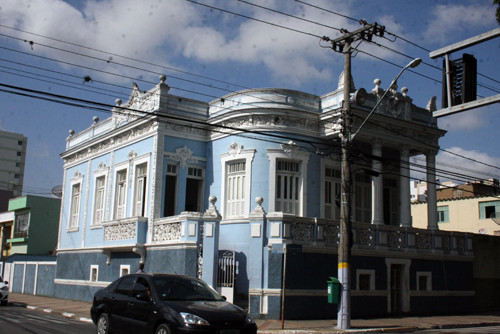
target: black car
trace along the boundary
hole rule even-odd
[[[93,322],[97,325],[97,334],[118,333],[145,333],[164,334],[187,333],[238,334],[253,334],[258,331],[255,323],[245,310],[228,302],[207,284],[203,281],[196,278],[178,275],[160,274],[129,274],[121,277],[105,288],[96,292],[90,312]]]

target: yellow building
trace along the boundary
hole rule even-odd
[[[440,230],[447,231],[454,231],[494,235],[500,235],[500,196],[477,196],[473,197],[463,197],[438,200],[437,204],[438,220],[438,226]],[[411,206],[411,210],[413,227],[425,229],[427,226],[427,202],[414,202]]]

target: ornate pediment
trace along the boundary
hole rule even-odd
[[[159,91],[154,89],[146,92],[141,91],[136,83],[133,83],[133,88],[129,99],[126,103],[122,104],[120,99],[116,101],[117,105],[113,110],[113,118],[115,127],[119,127],[123,124],[142,116],[146,113],[149,113],[159,108]]]
[[[193,151],[192,151],[188,148],[185,145],[184,147],[176,149],[176,152],[174,153],[167,152],[166,155],[168,158],[174,161],[178,161],[180,163],[180,167],[182,168],[186,168],[188,163],[196,163],[194,164],[200,163],[200,159],[196,157],[193,156]]]

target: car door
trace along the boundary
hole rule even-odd
[[[136,282],[130,299],[127,305],[127,316],[129,323],[129,329],[133,332],[152,332],[152,327],[158,314],[156,307],[154,302],[150,285],[144,277],[139,277]]]
[[[133,289],[135,283],[136,277],[131,275],[132,276],[124,276],[120,281],[116,287],[109,295],[109,300],[105,301],[108,307],[110,324],[111,330],[120,332],[127,331],[129,323],[127,312],[127,306],[130,301]]]

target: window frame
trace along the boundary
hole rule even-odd
[[[90,270],[89,281],[92,282],[98,282],[99,280],[99,265],[90,265]],[[94,271],[95,273],[95,280],[94,277]]]
[[[450,222],[449,213],[449,206],[447,205],[443,205],[441,206],[437,206],[437,216],[438,214],[437,221],[439,223],[448,223]],[[444,218],[442,219],[441,220],[441,215]]]
[[[284,149],[267,149],[267,155],[270,162],[269,169],[269,198],[274,200],[269,200],[269,212],[276,212],[276,199],[277,165],[277,160],[289,160],[299,162],[299,171],[300,175],[299,180],[299,194],[298,198],[299,206],[297,216],[304,216],[307,211],[307,203],[306,199],[307,189],[307,173],[310,153],[296,150],[292,153],[290,152],[286,153]]]
[[[106,206],[107,202],[108,186],[109,168],[104,166],[106,165],[101,163],[98,170],[94,171],[94,179],[93,181],[94,185],[93,190],[94,188],[94,196],[93,201],[91,227],[101,226],[106,219]],[[99,221],[96,220],[98,207],[97,203],[98,193],[97,185],[100,178],[104,178],[102,197],[102,209],[101,220]]]
[[[67,227],[67,231],[73,232],[79,230],[80,213],[82,212],[82,199],[84,179],[83,175],[76,170],[75,175],[71,180],[70,185],[70,194],[68,221]],[[75,206],[75,195],[74,190],[77,185],[79,186],[79,190],[78,201],[77,205]],[[74,211],[75,207],[77,209],[76,214]]]
[[[417,271],[416,274],[416,290],[419,291],[432,291],[432,272],[425,272]],[[422,277],[426,277],[426,285],[425,289],[421,289],[420,284],[420,278]]]
[[[478,202],[479,219],[491,219],[491,214],[487,216],[486,212],[488,207],[493,207],[494,205],[495,209],[494,212],[500,212],[500,200],[492,200],[488,201]]]
[[[116,166],[114,176],[114,183],[113,218],[115,220],[124,219],[127,215],[126,211],[127,209],[127,202],[128,184],[128,180],[129,172],[128,165],[124,166]],[[123,207],[119,208],[119,199],[121,199],[119,190],[121,190],[120,184],[123,184]],[[120,173],[124,173],[125,175],[124,181],[119,183],[119,177],[118,179]],[[119,216],[119,209],[122,209],[121,214]]]
[[[163,216],[165,217],[169,216],[167,210],[167,203],[171,204],[173,208],[173,215],[175,215],[177,211],[177,197],[178,191],[179,169],[179,163],[171,161],[167,161],[166,164],[165,182],[164,187],[165,192],[163,202]],[[172,198],[168,197],[167,190],[172,188],[167,188],[167,181],[170,177],[171,179],[175,178],[174,187]],[[172,171],[168,166],[174,167],[176,171]]]
[[[15,214],[15,221],[14,238],[24,238],[28,237],[28,234],[30,222],[30,213],[31,212],[28,211],[24,212],[20,212]],[[26,229],[21,231],[20,227],[21,223],[20,218],[22,217],[26,217]]]
[[[186,190],[188,189],[188,180],[195,180],[199,181],[198,185],[197,202],[197,210],[188,210],[186,206],[187,206],[187,198],[185,201],[185,211],[202,212],[203,208],[203,199],[205,180],[205,168],[201,166],[195,165],[187,165],[186,182]],[[191,175],[189,170],[199,170],[201,173],[201,175]],[[186,198],[188,196],[188,192],[186,191]]]
[[[361,291],[374,291],[375,289],[375,275],[376,271],[371,269],[357,269],[356,272],[356,290]],[[362,276],[363,275],[369,275],[369,289],[367,290],[361,290],[360,287],[360,276]]]
[[[341,170],[340,166],[336,166],[329,164],[324,164],[322,167],[322,176],[321,183],[322,187],[321,198],[321,216],[326,219],[340,220],[340,202],[338,207],[337,207],[336,203],[337,199],[337,193],[336,191],[338,187],[339,203],[340,201],[341,185]],[[327,203],[327,182],[331,182],[331,192],[330,197],[331,203]],[[326,175],[327,169],[332,170],[332,175],[328,176]],[[338,178],[336,175],[338,172]]]
[[[130,264],[125,265],[123,264],[120,265],[119,277],[121,277],[131,273],[130,270]],[[128,272],[124,273],[124,271],[125,270]]]
[[[149,171],[148,160],[144,159],[140,159],[142,160],[135,161],[133,169],[134,173],[133,194],[133,216],[138,216],[142,217],[147,216],[147,211],[148,207],[147,202],[148,196],[148,185]],[[138,170],[144,165],[145,170],[144,173],[138,176]],[[141,190],[142,201],[141,199],[140,203],[138,199],[139,195],[138,190]],[[139,189],[138,185],[140,180],[142,181],[142,189]],[[141,207],[141,213],[137,213],[139,204]]]
[[[222,197],[221,206],[221,212],[224,212],[224,218],[229,218],[231,219],[248,217],[250,210],[251,177],[252,173],[252,164],[256,150],[254,149],[241,149],[241,147],[237,152],[225,153],[221,155],[221,167],[222,165],[221,186]],[[227,188],[228,167],[232,162],[243,161],[245,162],[245,174],[243,200],[244,204],[240,210],[241,215],[235,215],[233,216],[228,214],[227,195],[228,197]]]

